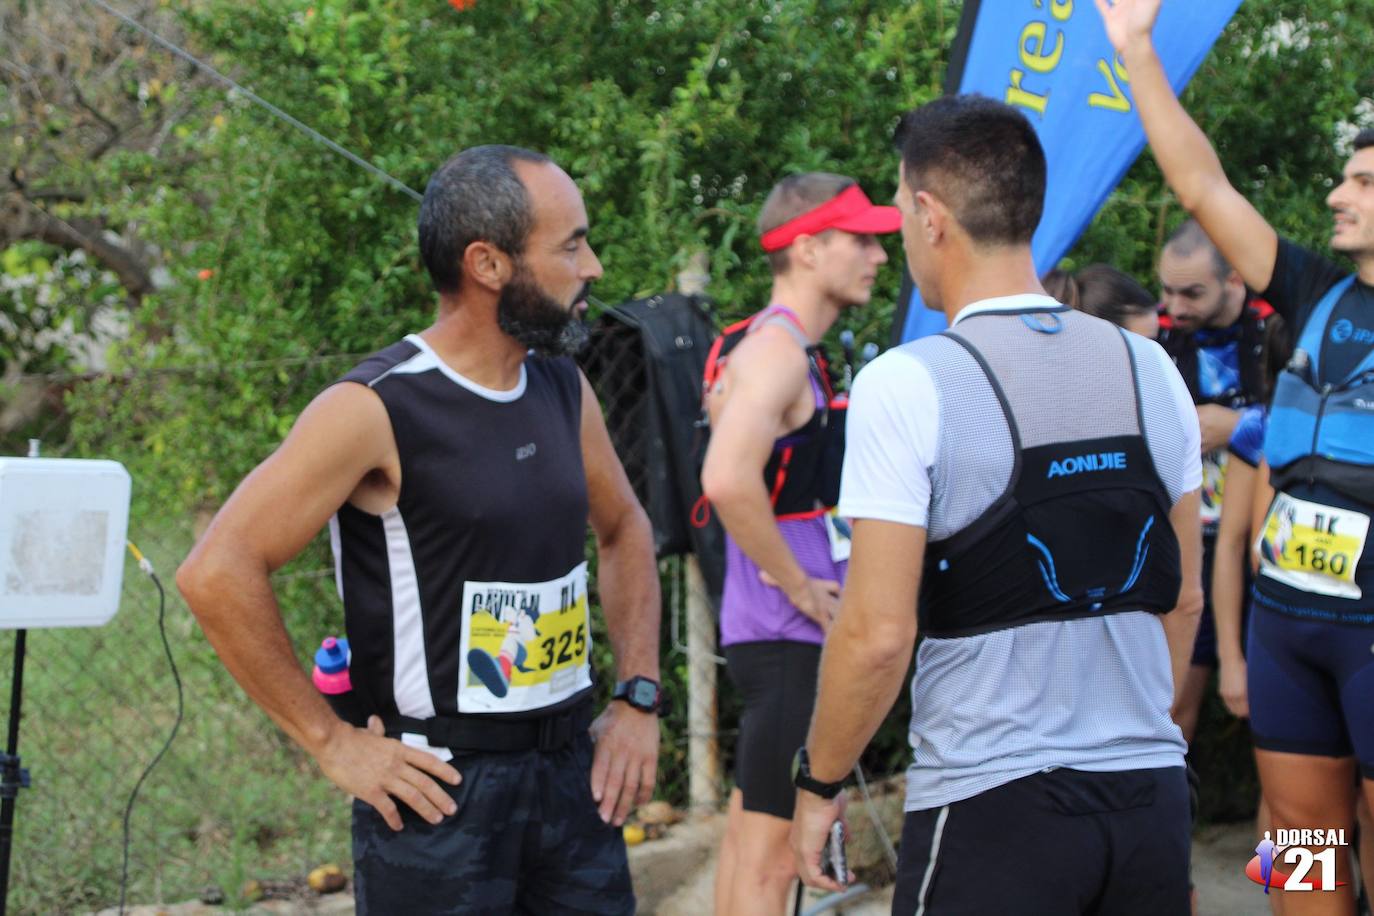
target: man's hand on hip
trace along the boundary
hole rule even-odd
[[[827,634],[839,610],[841,587],[838,581],[808,577],[800,587],[786,591],[789,601],[803,614],[819,625]]]
[[[366,730],[342,724],[315,755],[324,775],[351,795],[373,806],[394,832],[402,830],[402,819],[395,801],[404,802],[428,822],[437,824],[446,816],[456,813],[456,804],[436,779],[456,786],[462,780],[458,770],[426,751],[410,747],[398,740],[385,737],[381,720],[372,715]]]
[[[603,822],[623,825],[632,808],[651,800],[655,783],[659,740],[659,721],[657,715],[640,711],[621,701],[612,701],[591,726],[590,731],[595,747],[591,776],[591,789]]]

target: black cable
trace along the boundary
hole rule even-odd
[[[102,0],[88,0],[94,5],[141,33],[164,48],[243,95],[276,117],[306,134],[316,141],[380,178],[417,201],[423,200],[421,194],[379,167],[364,159],[264,99],[182,48],[154,32],[129,16],[110,6]]]
[[[123,817],[123,861],[120,886],[119,915],[124,916],[128,877],[131,812],[143,783],[168,750],[177,734],[183,719],[184,707],[183,685],[171,651],[165,624],[166,597],[164,587],[148,562],[139,555],[140,566],[149,576],[157,588],[159,596],[158,626],[165,652],[177,688],[177,715],[171,731],[166,741],[155,757],[140,776],[129,797]]]

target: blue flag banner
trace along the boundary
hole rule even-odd
[[[1101,18],[1091,0],[966,0],[959,34],[952,52],[947,88],[960,93],[980,93],[1018,107],[1035,126],[1049,162],[1045,211],[1032,245],[1037,268],[1043,273],[1052,268],[1072,246],[1145,145],[1145,136],[1134,106],[1128,74],[1110,46]],[[1242,0],[1170,0],[1163,2],[1153,40],[1175,92],[1183,90]],[[945,317],[924,307],[915,288],[901,297],[893,334],[898,343],[944,329]]]

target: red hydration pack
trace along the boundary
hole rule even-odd
[[[763,476],[775,517],[781,520],[818,517],[838,503],[840,473],[844,449],[844,422],[848,396],[836,392],[832,369],[819,345],[805,345],[812,376],[824,397],[806,424],[776,442]],[[799,343],[805,339],[805,332],[795,315],[789,309],[771,306],[755,315],[727,326],[717,337],[708,352],[703,372],[700,428],[709,432],[708,402],[713,389],[719,384],[731,352],[751,331],[755,323],[775,316],[786,319],[799,335]],[[693,508],[690,521],[697,527],[704,527],[710,519],[709,502],[704,493]]]

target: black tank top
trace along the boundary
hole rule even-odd
[[[418,336],[413,335],[365,360],[341,380],[369,386],[385,404],[400,458],[401,484],[397,507],[379,517],[345,504],[331,522],[331,534],[352,657],[351,682],[380,715],[425,718],[483,713],[512,719],[541,716],[574,705],[591,686],[585,541],[589,506],[580,443],[581,378],[571,360],[527,357],[518,386],[507,393],[485,389],[449,369]]]

